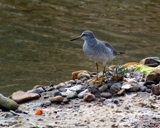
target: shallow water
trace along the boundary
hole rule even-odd
[[[7,96],[18,90],[22,90],[25,91],[31,89],[35,85],[40,84],[45,85],[56,84],[71,79],[71,74],[73,71],[85,69],[91,71],[95,71],[95,64],[84,55],[82,49],[83,41],[81,40],[70,42],[71,39],[80,35],[85,30],[92,30],[98,39],[107,41],[119,51],[125,52],[126,54],[122,56],[118,56],[111,62],[107,65],[113,64],[131,62],[131,61],[138,62],[142,59],[149,56],[156,56],[160,57],[160,51],[159,53],[160,45],[159,46],[160,38],[160,1],[158,2],[154,0],[142,0],[144,1],[135,0],[130,2],[127,0],[107,0],[103,1],[91,0],[86,1],[66,0],[55,1],[43,0],[27,0],[23,1],[19,0],[14,1],[10,0],[0,0],[0,11],[1,9],[0,18],[0,93],[1,93]],[[100,69],[102,69],[102,65],[100,63]]]

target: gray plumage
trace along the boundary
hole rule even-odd
[[[117,51],[108,43],[107,42],[96,39],[92,31],[86,30],[88,31],[84,31],[81,35],[81,36],[78,37],[71,40],[72,41],[80,38],[84,40],[83,49],[84,52],[86,56],[92,60],[94,60],[96,62],[103,62],[103,65],[106,66],[106,63],[112,60],[117,56],[115,55],[121,55],[121,53]]]

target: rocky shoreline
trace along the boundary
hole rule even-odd
[[[72,73],[72,80],[67,81],[61,83],[57,85],[51,85],[47,86],[37,85],[32,89],[26,92],[20,91],[15,92],[8,98],[0,94],[0,127],[11,127],[46,128],[50,128],[54,127],[61,128],[66,128],[82,127],[86,128],[93,127],[119,128],[128,127],[126,128],[150,127],[154,128],[160,127],[160,65],[160,61],[158,57],[149,57],[142,60],[138,63],[137,62],[133,62],[122,65],[114,65],[110,66],[106,72],[102,86],[97,87],[98,83],[95,83],[94,81],[96,74],[85,70],[77,71]],[[102,71],[97,75],[101,78]]]

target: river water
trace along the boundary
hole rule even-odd
[[[75,0],[57,0],[52,1],[48,0],[15,0],[17,1],[9,0],[0,0],[0,93],[1,93],[7,96],[18,90],[26,91],[33,88],[37,84],[45,85],[56,84],[71,79],[71,74],[73,71],[85,69],[91,71],[96,71],[94,62],[88,59],[84,54],[82,50],[83,41],[81,40],[70,42],[71,39],[80,35],[85,30],[90,30],[94,32],[95,36],[99,39],[107,41],[113,46],[114,46],[116,50],[125,52],[126,54],[122,56],[118,56],[111,62],[107,65],[122,63],[133,62],[138,62],[142,59],[149,56],[156,56],[160,57],[160,1],[154,0],[142,0],[144,1],[136,0],[132,1],[128,0],[103,0],[99,1],[95,0],[83,0],[79,1]],[[102,69],[102,65],[100,63],[100,69]]]

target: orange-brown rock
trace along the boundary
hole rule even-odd
[[[112,65],[108,67],[110,68],[108,69],[113,69],[117,67],[116,65]]]
[[[118,93],[117,91],[117,95],[124,95],[125,93],[125,89],[120,90]]]
[[[139,65],[139,63],[135,62],[130,62],[128,63],[127,63],[121,66],[122,67],[127,67],[131,65]]]
[[[44,86],[40,85],[36,85],[36,87],[35,85],[33,89],[36,89],[41,87],[45,90]]]
[[[62,102],[63,101],[63,97],[61,96],[57,96],[49,99],[51,100],[49,101],[54,102]]]
[[[12,94],[12,98],[15,102],[19,103],[24,102],[30,100],[35,99],[40,97],[40,95],[36,93],[24,92],[15,92]]]
[[[72,72],[72,78],[73,80],[77,79],[77,75],[80,73],[85,71],[89,73],[90,75],[90,72],[86,70],[82,70],[78,71]]]

